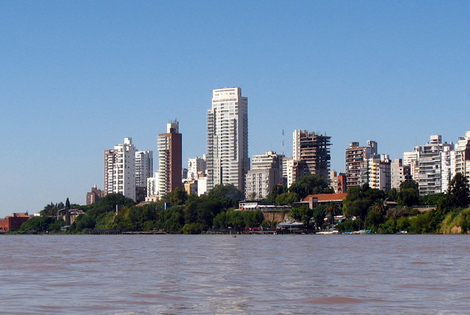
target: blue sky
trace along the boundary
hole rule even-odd
[[[206,152],[206,111],[211,107],[212,88],[240,86],[249,103],[249,156],[271,150],[292,156],[292,133],[296,128],[331,135],[332,170],[344,171],[344,151],[351,141],[377,140],[380,153],[387,154],[393,159],[428,141],[431,134],[441,134],[446,142],[455,141],[469,129],[470,95],[470,1],[83,1],[0,1],[0,133],[2,137],[0,156],[0,217],[16,212],[37,212],[50,202],[66,202],[84,204],[86,192],[95,184],[103,189],[103,151],[131,136],[138,150],[156,150],[158,133],[165,132],[168,120],[178,119],[183,137],[183,161],[190,157],[201,156]],[[285,133],[283,147],[282,129]]]

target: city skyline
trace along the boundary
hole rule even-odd
[[[462,1],[445,2],[386,1],[377,3],[364,1],[346,2],[284,2],[190,3],[179,1],[169,3],[91,2],[1,2],[0,27],[10,31],[0,34],[2,66],[0,70],[0,131],[3,136],[3,149],[0,155],[0,170],[3,180],[0,186],[0,218],[15,212],[37,212],[51,202],[64,202],[67,197],[73,203],[85,204],[86,193],[95,184],[103,190],[103,151],[131,136],[138,150],[157,150],[156,141],[162,125],[173,119],[179,120],[183,137],[183,162],[206,153],[206,112],[211,103],[211,90],[219,88],[238,86],[249,99],[249,157],[271,151],[292,156],[291,133],[299,128],[331,137],[331,170],[344,171],[345,150],[351,142],[377,141],[381,153],[390,155],[392,160],[428,141],[430,135],[442,135],[443,141],[456,143],[470,128],[466,119],[470,97],[469,93],[470,3]]]

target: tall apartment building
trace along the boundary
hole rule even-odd
[[[183,189],[182,176],[182,135],[179,131],[179,124],[176,120],[167,124],[167,132],[158,135],[159,166],[158,175],[158,192],[161,197],[177,188]]]
[[[283,179],[285,184],[289,187],[293,184],[295,180],[294,176],[296,172],[293,171],[297,168],[296,167],[297,163],[296,162],[295,163],[293,158],[284,158],[283,161]]]
[[[330,174],[330,186],[334,189],[335,193],[339,194],[342,193],[346,193],[346,175],[343,173],[339,173],[339,174],[335,171],[331,171]]]
[[[419,168],[418,162],[420,153],[419,146],[415,147],[414,151],[404,152],[403,157],[403,164],[404,166],[408,166],[410,169],[410,174],[413,180],[417,181],[418,180]]]
[[[136,200],[135,164],[135,155],[136,149],[132,142],[132,138],[126,137],[123,144],[114,145],[114,149],[105,150],[104,155],[104,188],[105,194],[114,193],[120,193],[126,197],[131,199]]]
[[[331,137],[329,136],[318,135],[313,132],[309,132],[305,130],[295,130],[293,134],[293,160],[297,163],[294,163],[295,180],[296,180],[306,175],[312,175],[316,174],[321,176],[327,181],[329,180],[330,164],[330,141]]]
[[[399,190],[401,184],[404,182],[412,179],[411,173],[411,169],[410,165],[403,165],[402,159],[398,158],[391,162],[391,189],[395,188],[395,189]]]
[[[209,192],[216,184],[232,184],[238,189],[243,191],[245,187],[245,174],[248,172],[250,164],[248,154],[248,102],[247,98],[242,96],[241,88],[236,87],[232,88],[217,89],[213,90],[212,108],[208,110],[207,117],[207,158],[206,162],[207,170],[207,188]]]
[[[149,150],[145,151],[136,151],[135,156],[135,166],[136,186],[145,187],[147,186],[147,179],[153,176],[153,151]]]
[[[252,168],[247,172],[246,177],[245,195],[247,199],[254,200],[259,200],[268,196],[274,186],[283,183],[282,170],[283,160],[283,156],[279,155],[272,151],[269,151],[262,155],[254,155],[252,159]]]
[[[154,176],[148,178],[147,181],[147,192],[146,201],[155,201],[160,199],[158,188],[159,186],[158,182],[159,180],[159,173],[158,171],[154,173]]]
[[[451,176],[452,178],[458,173],[463,174],[466,178],[470,180],[470,131],[467,131],[464,137],[459,137],[457,144],[455,146],[455,151],[451,151],[451,168],[452,172]]]
[[[361,166],[361,171],[363,178],[363,183],[368,183],[370,188],[377,189],[388,191],[391,189],[391,162],[389,156],[383,154],[381,155],[377,155],[369,159],[365,160]]]
[[[203,158],[197,157],[188,159],[188,170],[187,179],[194,180],[198,179],[198,177],[201,172],[205,174],[206,168],[206,158],[204,154]]]
[[[413,157],[409,160],[413,161],[416,158],[417,168],[415,171],[415,175],[413,179],[419,184],[419,195],[425,195],[439,193],[447,191],[452,176],[451,163],[451,153],[453,150],[453,144],[443,143],[441,135],[432,135],[429,142],[423,145],[417,146],[413,152],[405,152],[404,157]]]
[[[359,146],[359,142],[351,142],[349,146],[346,150],[346,189],[353,186],[361,186],[363,183],[363,175],[361,171],[364,167],[364,162],[367,162],[367,160],[377,155],[377,142],[368,140],[367,146]]]

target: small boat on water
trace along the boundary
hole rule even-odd
[[[324,235],[331,235],[340,234],[338,230],[331,230],[327,231],[320,231],[315,234]]]

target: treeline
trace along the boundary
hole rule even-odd
[[[261,211],[250,211],[243,212],[235,211],[240,200],[244,199],[243,193],[231,185],[218,185],[206,196],[188,196],[184,190],[178,189],[168,194],[158,202],[139,206],[130,199],[118,194],[109,194],[97,203],[89,206],[71,205],[70,208],[83,210],[85,214],[79,215],[67,230],[64,230],[65,222],[61,217],[57,218],[58,210],[63,209],[64,203],[47,205],[41,212],[41,216],[32,218],[22,225],[21,232],[25,233],[32,230],[39,232],[66,233],[86,233],[92,230],[148,231],[163,231],[169,233],[180,233],[191,234],[200,233],[212,228],[226,228],[241,229],[247,227],[272,226],[270,222],[264,222],[264,217]]]
[[[419,197],[417,182],[409,181],[402,183],[399,191],[394,189],[387,193],[376,189],[372,189],[365,185],[361,187],[352,187],[348,190],[348,194],[343,203],[343,212],[347,219],[346,221],[338,224],[338,230],[342,232],[353,231],[364,229],[368,229],[378,233],[396,233],[402,231],[419,234],[428,233],[468,233],[470,225],[470,211],[468,207],[470,203],[469,183],[466,177],[459,173],[450,181],[448,192]],[[417,209],[418,204],[421,207],[429,207],[422,212]],[[396,207],[389,207],[390,201],[398,203]]]
[[[336,227],[341,232],[345,232],[366,229],[379,233],[396,233],[400,231],[406,231],[410,233],[446,233],[457,232],[466,233],[470,230],[469,187],[467,178],[461,174],[457,174],[450,183],[449,192],[419,197],[418,184],[413,181],[403,182],[399,190],[393,189],[387,193],[364,185],[360,187],[350,187],[343,203],[319,204],[312,210],[307,205],[297,203],[310,194],[333,193],[333,191],[319,175],[304,176],[288,188],[281,185],[275,187],[264,201],[273,202],[279,205],[292,205],[291,217],[304,224],[309,230],[318,230]],[[90,206],[70,205],[67,198],[66,203],[50,204],[45,206],[40,217],[33,217],[21,226],[22,233],[32,230],[40,232],[48,231],[55,233],[86,233],[92,230],[149,231],[192,234],[205,232],[211,229],[240,229],[256,227],[275,227],[276,223],[265,221],[261,211],[235,211],[240,200],[244,199],[244,194],[232,185],[218,185],[206,195],[200,197],[187,195],[185,191],[178,189],[166,195],[159,202],[138,206],[131,200],[119,194],[109,194],[99,202]],[[57,217],[57,211],[64,208],[83,210],[85,214],[79,215],[71,226],[65,231],[65,221]],[[430,207],[430,211],[421,212],[416,209],[417,205]],[[336,225],[334,217],[342,214],[346,218]],[[392,208],[391,203],[397,203]]]

